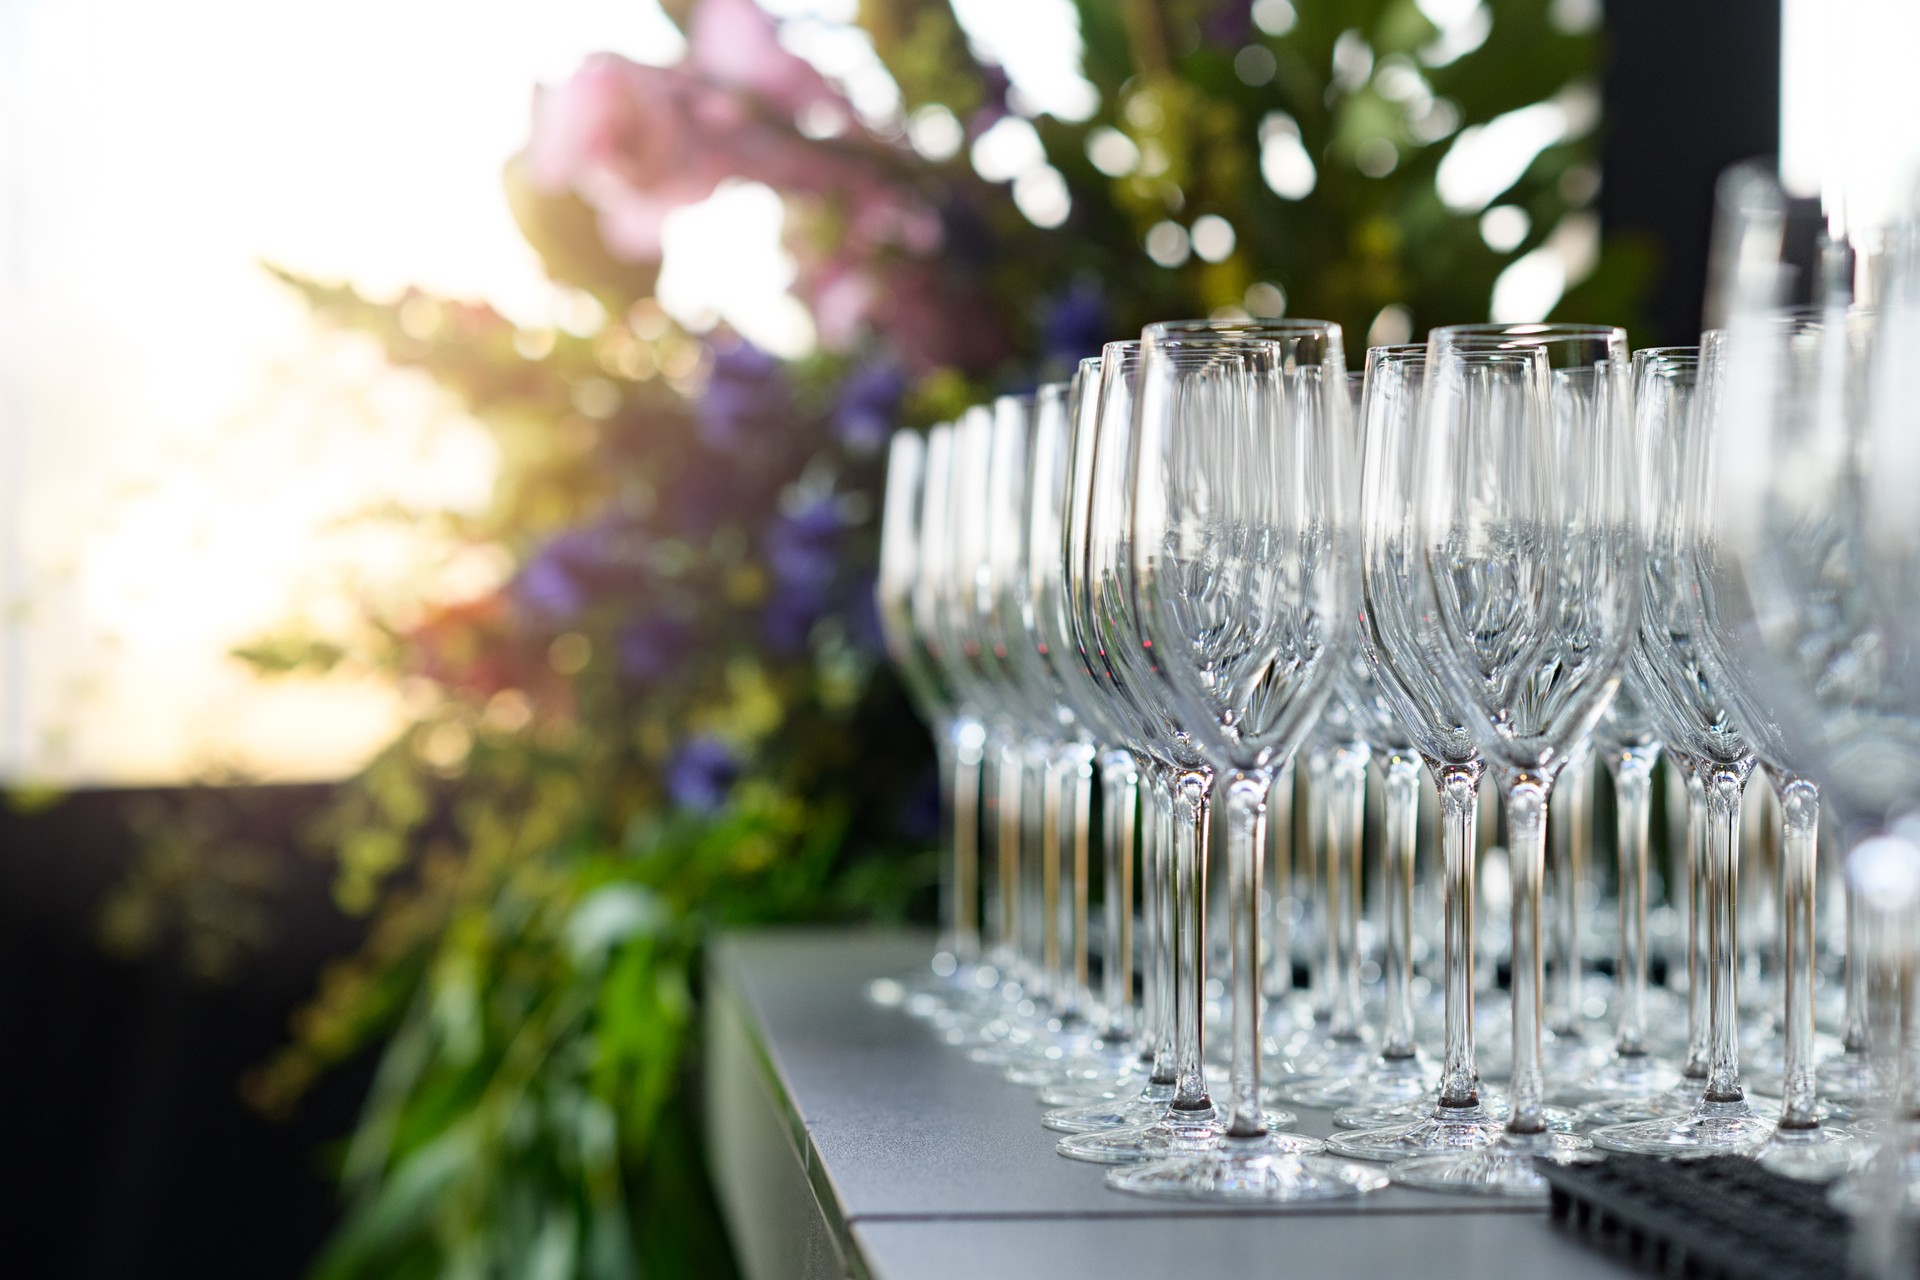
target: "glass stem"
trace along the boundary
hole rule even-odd
[[[1512,1076],[1508,1132],[1534,1135],[1546,1131],[1541,1030],[1543,970],[1541,922],[1549,782],[1525,774],[1510,786],[1507,798],[1508,842],[1512,887],[1511,928]]]
[[[961,821],[957,800],[959,787],[957,727],[957,723],[945,726],[946,731],[935,735],[941,817],[938,880],[940,923],[934,961],[934,970],[949,972],[958,961],[960,948],[958,940],[960,907],[956,888],[958,877],[957,856]]]
[[[1646,1054],[1647,924],[1647,881],[1651,818],[1651,789],[1660,747],[1654,746],[1624,748],[1612,761],[1617,807],[1617,844],[1619,895],[1619,933],[1617,997],[1616,1054],[1624,1058],[1637,1058]]]
[[[1705,863],[1708,817],[1704,787],[1696,771],[1688,770],[1687,899],[1688,1049],[1684,1077],[1704,1083],[1708,1075],[1709,1042],[1708,999],[1709,981],[1705,965],[1707,930]]]
[[[1813,1035],[1815,885],[1820,792],[1810,780],[1790,775],[1778,780],[1783,835],[1780,853],[1780,889],[1782,916],[1784,1050],[1783,1103],[1779,1124],[1784,1129],[1809,1129],[1818,1127]]]
[[[1023,941],[1022,934],[1020,870],[1020,801],[1023,785],[1018,754],[1002,746],[996,749],[991,767],[984,770],[990,777],[988,812],[992,822],[995,849],[999,942],[1004,954],[1003,967],[1018,977],[1021,968]]]
[[[1413,920],[1415,867],[1422,771],[1417,757],[1398,751],[1387,754],[1384,770],[1384,860],[1386,876],[1386,1009],[1381,1054],[1388,1060],[1403,1060],[1415,1057],[1413,989]]]
[[[1360,915],[1361,861],[1365,806],[1366,770],[1371,751],[1364,742],[1340,743],[1330,754],[1326,793],[1328,898],[1333,945],[1330,951],[1332,994],[1328,1034],[1337,1041],[1359,1039],[1363,1014],[1358,933]]]
[[[1228,908],[1231,960],[1231,1118],[1227,1132],[1230,1137],[1259,1137],[1266,1132],[1260,1098],[1259,1076],[1261,996],[1259,959],[1262,863],[1270,775],[1262,773],[1234,773],[1225,790],[1227,816]]]
[[[1051,971],[1046,963],[1044,934],[1052,917],[1045,891],[1045,867],[1050,863],[1047,821],[1051,776],[1044,759],[1018,759],[1019,749],[1011,746],[1008,753],[1016,757],[1014,767],[1018,770],[1019,788],[1013,793],[1020,798],[1011,818],[1016,838],[1013,843],[1022,889],[1020,917],[1024,987],[1039,1007],[1045,1008],[1054,994],[1046,983]],[[1003,808],[1003,821],[1009,820]]]
[[[1138,801],[1138,771],[1129,753],[1112,751],[1101,755],[1104,938],[1105,946],[1102,971],[1103,1036],[1117,1044],[1133,1034],[1133,962],[1132,952],[1133,890],[1132,875]]]
[[[1552,1030],[1559,1036],[1579,1036],[1582,1019],[1583,924],[1580,888],[1586,874],[1591,826],[1591,781],[1587,766],[1588,757],[1583,753],[1571,760],[1556,781],[1555,821],[1549,831],[1556,883],[1555,963],[1552,971],[1553,991],[1549,1003]]]
[[[947,762],[945,787],[952,817],[951,877],[954,906],[952,925],[956,959],[962,964],[976,964],[980,955],[979,881],[980,875],[980,802],[986,735],[979,722],[967,716],[956,721],[949,739],[951,754]]]
[[[1071,980],[1069,985],[1071,1006],[1063,1015],[1083,1019],[1091,1002],[1089,921],[1091,836],[1094,754],[1085,744],[1075,743],[1066,751],[1066,784],[1063,796],[1064,845],[1061,853],[1067,862],[1062,871],[1069,890],[1069,900],[1062,905],[1062,926],[1070,951]]]
[[[1323,747],[1314,747],[1308,751],[1304,773],[1306,856],[1305,883],[1310,886],[1322,883],[1328,875],[1329,752]],[[1311,1009],[1317,1021],[1329,1019],[1333,1002],[1332,990],[1336,968],[1336,946],[1333,903],[1324,893],[1308,892],[1302,900],[1310,904],[1311,923],[1316,936],[1311,936],[1308,951],[1308,990]]]
[[[1478,791],[1481,769],[1478,763],[1434,768],[1441,813],[1444,933],[1444,1056],[1440,1095],[1441,1106],[1466,1107],[1477,1106],[1479,1081],[1474,1059],[1474,889]]]
[[[1267,960],[1266,993],[1271,999],[1284,1000],[1292,994],[1294,987],[1293,963],[1292,894],[1294,765],[1290,757],[1286,764],[1274,774],[1269,790],[1268,844],[1272,859],[1265,897],[1268,907],[1266,938]]]
[[[1843,1049],[1850,1054],[1865,1054],[1869,1040],[1866,1001],[1866,965],[1863,960],[1861,911],[1857,895],[1849,877],[1843,876],[1844,936],[1845,949],[1843,981],[1843,1015],[1842,1038]]]
[[[1147,863],[1152,902],[1149,924],[1153,986],[1156,994],[1150,1028],[1152,1060],[1150,1081],[1154,1085],[1171,1088],[1178,1080],[1176,1001],[1178,988],[1174,942],[1175,884],[1176,874],[1173,841],[1175,822],[1170,786],[1149,788],[1151,802],[1147,810],[1147,829],[1142,856]]]
[[[1203,1073],[1206,933],[1205,866],[1209,836],[1211,771],[1191,770],[1176,775],[1173,797],[1174,925],[1177,1078],[1173,1108],[1184,1113],[1213,1111]]]
[[[1063,880],[1070,880],[1072,848],[1068,814],[1074,806],[1075,774],[1070,760],[1057,756],[1049,759],[1043,803],[1040,861],[1042,907],[1040,940],[1045,981],[1051,1012],[1065,1020],[1075,1015],[1073,986],[1066,972],[1066,935],[1071,931],[1071,905],[1063,890]]]
[[[1745,779],[1741,770],[1727,767],[1712,767],[1704,781],[1708,819],[1704,851],[1707,900],[1710,1037],[1706,1102],[1741,1102],[1743,1095],[1739,1082],[1736,971],[1738,956],[1735,916],[1737,905],[1737,867],[1741,797]]]

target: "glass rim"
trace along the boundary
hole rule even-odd
[[[1244,320],[1202,318],[1155,321],[1143,327],[1142,335],[1166,335],[1178,332],[1194,334],[1211,332],[1229,336],[1257,337],[1264,331],[1277,335],[1295,336],[1317,333],[1341,333],[1341,327],[1337,322],[1308,318],[1275,317],[1271,318],[1252,317]]]
[[[1564,322],[1546,322],[1508,325],[1491,322],[1437,327],[1428,333],[1429,362],[1437,355],[1446,360],[1498,352],[1540,352],[1555,371],[1616,367],[1624,371],[1631,368],[1630,345],[1626,330],[1619,326]]]
[[[1703,347],[1696,344],[1652,347],[1637,349],[1632,354],[1634,365],[1659,363],[1680,366],[1698,364],[1702,356]]]
[[[1626,331],[1622,326],[1581,322],[1536,322],[1506,323],[1490,321],[1438,326],[1428,332],[1430,338],[1440,335],[1482,337],[1500,337],[1518,340],[1530,338],[1548,339],[1568,337],[1601,337],[1624,336]]]
[[[1183,372],[1225,362],[1285,363],[1287,354],[1284,342],[1273,339],[1240,334],[1209,335],[1185,333],[1142,343],[1138,355],[1132,358],[1143,370],[1151,359],[1156,365],[1163,363]]]

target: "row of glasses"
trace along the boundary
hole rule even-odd
[[[1437,329],[1426,348],[1370,351],[1363,395],[1365,482],[1357,529],[1350,494],[1353,436],[1337,328],[1313,323],[1186,323],[1151,327],[1140,343],[1112,344],[1069,385],[997,405],[985,444],[929,438],[919,543],[987,546],[957,617],[977,705],[1004,708],[998,738],[1046,742],[1056,780],[1041,798],[1038,848],[1038,971],[1028,980],[1053,1011],[1030,1041],[1038,1058],[1102,1096],[1048,1115],[1065,1155],[1116,1165],[1114,1186],[1147,1194],[1278,1201],[1354,1194],[1380,1181],[1361,1167],[1312,1156],[1317,1142],[1281,1132],[1261,1087],[1261,881],[1267,804],[1276,773],[1321,721],[1325,741],[1380,753],[1387,762],[1388,987],[1381,1051],[1355,1079],[1389,1086],[1381,1095],[1326,1081],[1327,1091],[1420,1112],[1400,1124],[1336,1135],[1335,1153],[1384,1161],[1408,1185],[1534,1197],[1543,1187],[1533,1161],[1585,1148],[1546,1101],[1542,1063],[1541,905],[1547,804],[1556,779],[1594,734],[1623,794],[1621,961],[1614,1056],[1578,1090],[1667,1109],[1691,1099],[1669,1094],[1644,1042],[1646,790],[1662,743],[1695,768],[1704,806],[1699,877],[1706,934],[1707,1064],[1697,1106],[1677,1117],[1600,1129],[1603,1146],[1656,1141],[1660,1150],[1792,1150],[1793,1161],[1829,1160],[1810,1087],[1811,885],[1816,794],[1797,772],[1770,769],[1786,813],[1787,1102],[1777,1123],[1752,1111],[1739,1086],[1733,1019],[1733,886],[1742,762],[1730,691],[1701,683],[1703,625],[1677,629],[1684,539],[1699,536],[1700,360],[1685,352],[1645,352],[1630,367],[1621,331],[1573,325]],[[1512,1086],[1504,1115],[1480,1084],[1473,1057],[1473,847],[1479,779],[1489,766],[1506,796],[1512,878]],[[1436,782],[1442,815],[1445,1050],[1433,1094],[1411,1043],[1410,952],[1416,756]],[[1226,1107],[1213,1102],[1204,1057],[1205,851],[1216,794],[1225,818],[1232,1036]],[[1108,951],[1100,1009],[1086,996],[1087,779],[1101,772]],[[1137,825],[1147,900],[1147,1016],[1131,1019],[1131,847]],[[1339,868],[1327,880],[1335,1007],[1351,960],[1338,939],[1358,881]],[[936,454],[950,459],[944,507],[932,498]],[[1712,610],[1712,594],[1692,583],[1694,607]],[[1297,1083],[1291,1097],[1340,1101]],[[1671,683],[1715,706],[1682,704]]]

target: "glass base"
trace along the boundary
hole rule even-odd
[[[1330,1152],[1357,1159],[1391,1162],[1416,1156],[1472,1150],[1493,1145],[1504,1132],[1502,1120],[1494,1116],[1483,1103],[1467,1107],[1433,1106],[1421,1119],[1378,1128],[1349,1130],[1334,1134],[1328,1141]]]
[[[1421,1189],[1543,1202],[1549,1198],[1549,1186],[1534,1163],[1541,1158],[1561,1162],[1582,1158],[1591,1144],[1585,1139],[1561,1133],[1517,1135],[1505,1132],[1491,1145],[1465,1152],[1415,1157],[1392,1165],[1388,1172],[1394,1182]]]
[[[1291,1135],[1264,1134],[1257,1137],[1224,1137],[1205,1154],[1149,1163],[1108,1173],[1107,1182],[1113,1189],[1145,1196],[1233,1203],[1280,1203],[1350,1198],[1386,1187],[1388,1180],[1384,1173],[1348,1162],[1298,1154],[1277,1140]]]
[[[1173,1085],[1148,1085],[1130,1098],[1064,1108],[1048,1112],[1042,1119],[1043,1126],[1051,1131],[1074,1134],[1143,1127],[1153,1124],[1166,1116],[1172,1100]]]
[[[1591,1136],[1596,1145],[1610,1151],[1659,1155],[1682,1155],[1753,1154],[1765,1145],[1775,1127],[1746,1101],[1716,1102],[1702,1100],[1691,1110],[1682,1114],[1631,1123],[1610,1125],[1592,1131]]]
[[[1321,1035],[1311,1035],[1282,1046],[1278,1053],[1268,1055],[1261,1072],[1277,1081],[1306,1080],[1324,1077],[1346,1077],[1366,1073],[1376,1060],[1377,1052],[1365,1035],[1336,1038]]]
[[[1406,1103],[1343,1108],[1334,1113],[1335,1124],[1341,1128],[1362,1129],[1377,1128],[1410,1123],[1427,1118],[1440,1106],[1438,1090],[1431,1090],[1424,1098]],[[1506,1098],[1497,1090],[1482,1084],[1479,1090],[1480,1107],[1496,1122],[1504,1123],[1508,1113]],[[1558,1106],[1547,1106],[1543,1111],[1549,1126],[1556,1131],[1571,1132],[1580,1126],[1580,1114],[1575,1110]]]
[[[1074,1038],[1062,1037],[1032,1060],[1010,1063],[1002,1073],[1011,1083],[1038,1088],[1088,1084],[1113,1078],[1129,1065],[1137,1061],[1137,1053],[1132,1047],[1091,1036]]]
[[[1626,1056],[1616,1054],[1600,1066],[1551,1088],[1549,1094],[1555,1102],[1572,1106],[1594,1103],[1664,1095],[1674,1089],[1681,1079],[1679,1072],[1669,1063],[1650,1054]]]
[[[1038,1104],[1050,1108],[1088,1106],[1102,1102],[1131,1100],[1149,1083],[1149,1067],[1144,1064],[1137,1064],[1128,1070],[1111,1074],[1102,1078],[1040,1087],[1036,1093]]]
[[[1810,1128],[1794,1129],[1776,1128],[1756,1157],[1761,1165],[1780,1175],[1802,1181],[1827,1182],[1846,1172],[1860,1156],[1863,1147],[1847,1132],[1825,1124]]]
[[[1304,1082],[1282,1091],[1286,1100],[1302,1106],[1335,1111],[1345,1107],[1408,1103],[1427,1100],[1436,1086],[1435,1071],[1424,1059],[1417,1056],[1398,1059],[1375,1058],[1372,1067],[1364,1073]]]
[[[1126,1164],[1204,1154],[1224,1138],[1226,1120],[1211,1107],[1205,1111],[1166,1111],[1160,1120],[1140,1126],[1081,1133],[1062,1138],[1056,1145],[1057,1153],[1072,1159],[1101,1164]],[[1324,1141],[1283,1131],[1297,1118],[1285,1112],[1266,1114],[1265,1121],[1276,1148],[1295,1154],[1313,1154],[1325,1149]]]
[[[1630,1097],[1590,1104],[1579,1109],[1579,1125],[1590,1129],[1659,1119],[1685,1113],[1700,1103],[1704,1093],[1704,1081],[1683,1077],[1678,1084],[1664,1092],[1643,1097]]]
[[[1816,1069],[1817,1091],[1822,1100],[1836,1107],[1852,1111],[1870,1111],[1879,1092],[1876,1088],[1871,1067],[1866,1052],[1845,1052],[1820,1063]]]

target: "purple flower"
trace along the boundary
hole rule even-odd
[[[762,628],[769,650],[781,656],[792,656],[803,652],[809,643],[814,627],[831,612],[831,601],[824,583],[803,583],[778,585],[769,596],[762,610]]]
[[[688,653],[694,638],[692,627],[684,619],[671,615],[656,615],[639,618],[623,627],[617,637],[618,654],[623,671],[630,677],[643,681],[657,679],[671,672]]]
[[[1081,282],[1048,304],[1042,322],[1044,348],[1049,357],[1070,367],[1080,359],[1099,354],[1103,343],[1112,335],[1113,326],[1103,295],[1096,285]]]
[[[740,497],[737,463],[700,452],[685,468],[661,496],[667,524],[694,539],[706,539],[723,523]]]
[[[568,623],[598,604],[636,595],[646,590],[650,580],[648,536],[644,530],[619,517],[608,517],[586,526],[557,534],[528,558],[512,586],[513,597],[524,609],[550,622]]]
[[[830,497],[816,500],[797,512],[778,516],[767,528],[764,543],[768,566],[776,582],[784,585],[821,587],[831,582],[837,574],[840,536],[844,526],[834,499]]]
[[[844,384],[835,413],[834,423],[840,438],[850,446],[865,452],[877,451],[896,427],[907,388],[905,372],[890,359],[871,363],[856,371]]]
[[[744,341],[729,349],[716,351],[712,375],[698,405],[699,434],[705,443],[729,450],[778,429],[788,418],[791,406],[791,388],[783,366],[773,357]]]
[[[723,742],[708,736],[697,736],[686,741],[668,762],[665,777],[668,794],[677,806],[703,813],[713,813],[725,803],[728,793],[740,774],[740,766],[730,749]]]
[[[613,536],[609,526],[601,524],[559,533],[529,558],[515,581],[513,592],[521,604],[536,614],[562,622],[578,617],[590,604],[590,587],[596,568],[609,561]]]
[[[846,610],[849,638],[866,653],[879,655],[885,652],[885,640],[874,590],[874,577],[869,573],[850,594]]]

